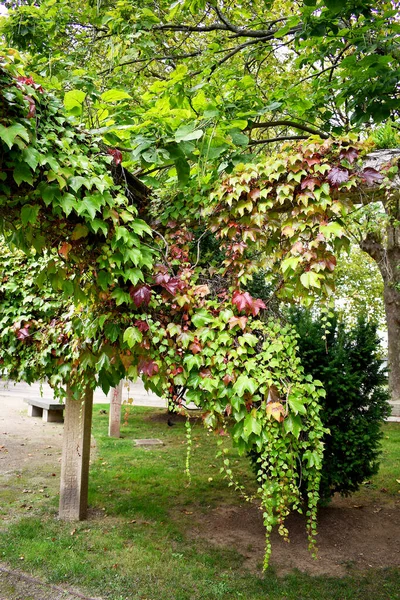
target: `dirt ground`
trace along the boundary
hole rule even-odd
[[[305,518],[300,515],[292,515],[287,519],[290,541],[289,545],[275,532],[272,536],[272,550],[271,563],[279,575],[284,575],[295,569],[314,575],[344,576],[349,572],[349,568],[362,571],[371,568],[400,567],[400,501],[389,505],[355,505],[351,499],[335,499],[329,507],[320,509],[317,535],[318,553],[317,559],[313,559],[307,549]],[[202,518],[201,525],[193,528],[192,535],[205,539],[209,545],[234,548],[245,557],[245,566],[251,570],[261,572],[265,541],[265,534],[260,510],[254,504],[240,507],[222,507],[211,511]]]
[[[308,552],[304,517],[295,514],[287,519],[291,543],[285,543],[277,534],[273,534],[271,563],[281,576],[295,569],[314,575],[344,576],[352,568],[359,570],[400,566],[400,499],[390,502],[357,504],[351,499],[335,498],[329,507],[321,509],[319,515],[318,558],[314,561]],[[18,476],[28,468],[35,473],[35,483],[52,492],[58,489],[63,424],[43,423],[40,419],[27,417],[25,406],[22,401],[0,393],[0,482],[10,482],[10,478],[18,486]],[[216,546],[234,548],[245,557],[245,566],[254,571],[261,571],[265,540],[261,514],[257,506],[246,504],[240,507],[221,507],[210,511],[197,523],[188,524],[189,535],[204,539],[206,543]],[[86,597],[75,591],[46,585],[21,572],[15,572],[0,563],[0,600],[72,600]]]

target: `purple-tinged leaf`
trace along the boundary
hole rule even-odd
[[[179,287],[181,281],[178,277],[174,277],[172,278],[171,278],[166,282],[162,284],[162,287],[168,291],[172,296],[175,296]]]
[[[349,147],[345,149],[342,149],[339,155],[339,157],[342,161],[344,159],[346,160],[351,164],[357,159],[359,155],[359,151],[355,148],[353,147]]]
[[[151,297],[151,290],[149,286],[145,284],[146,285],[138,285],[130,288],[130,295],[136,307],[139,307],[143,305],[146,306],[149,304]]]
[[[168,273],[163,272],[159,272],[158,274],[154,276],[154,281],[156,285],[158,285],[162,286],[169,281],[171,277],[170,276]]]
[[[373,185],[379,183],[381,183],[383,179],[384,178],[382,174],[375,169],[371,167],[366,167],[361,173],[362,178],[365,180],[368,185]]]
[[[347,169],[342,168],[338,167],[333,167],[326,177],[328,181],[332,187],[337,187],[341,184],[349,180],[349,173]]]
[[[30,337],[29,329],[29,324],[25,326],[16,331],[16,336],[18,340],[24,341],[28,338]]]

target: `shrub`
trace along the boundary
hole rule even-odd
[[[299,353],[305,372],[322,382],[326,391],[326,398],[322,400],[321,418],[324,425],[331,432],[324,439],[325,446],[320,489],[320,501],[326,501],[336,492],[346,496],[358,490],[362,482],[378,472],[382,421],[390,414],[389,398],[386,372],[379,357],[379,339],[377,335],[377,326],[361,318],[353,328],[347,329],[335,319],[325,341],[323,327],[318,320],[314,320],[308,311],[297,309],[290,312],[289,318],[296,328],[299,338]],[[255,465],[257,458],[257,452],[253,452],[250,457]]]

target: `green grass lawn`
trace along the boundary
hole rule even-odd
[[[76,524],[60,522],[56,519],[58,499],[55,494],[37,495],[29,514],[21,507],[21,497],[13,497],[12,487],[0,491],[1,515],[9,511],[13,517],[2,521],[0,535],[0,560],[56,583],[64,582],[95,595],[114,600],[201,600],[205,599],[288,600],[334,599],[395,600],[399,598],[400,580],[399,571],[395,569],[370,570],[364,573],[352,573],[344,578],[312,577],[298,572],[279,578],[271,568],[265,575],[250,572],[243,566],[244,557],[231,547],[219,549],[212,547],[203,540],[186,534],[191,513],[200,523],[202,514],[218,506],[243,504],[241,497],[230,488],[219,473],[214,436],[207,434],[199,421],[193,424],[193,451],[190,486],[184,473],[186,455],[184,422],[177,422],[172,428],[167,425],[163,410],[134,408],[128,425],[122,428],[123,439],[107,438],[108,415],[99,414],[101,406],[95,405],[94,434],[97,444],[96,458],[92,463],[89,494],[90,517],[87,521]],[[385,487],[387,497],[398,498],[400,424],[387,424],[385,428],[383,464],[379,475],[358,494],[365,498]],[[246,458],[236,461],[236,473],[251,491],[254,487],[254,480]],[[132,438],[154,437],[162,440],[165,445],[148,448],[134,447]]]

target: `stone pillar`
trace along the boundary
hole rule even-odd
[[[71,390],[67,386],[67,396],[66,400],[61,469],[59,516],[61,520],[83,520],[87,517],[89,467],[91,435],[93,395],[93,390],[87,387],[81,398],[77,400],[73,396]]]
[[[120,436],[121,407],[122,401],[122,397],[123,381],[121,381],[116,387],[111,390],[110,395],[109,423],[109,436],[119,438]]]

